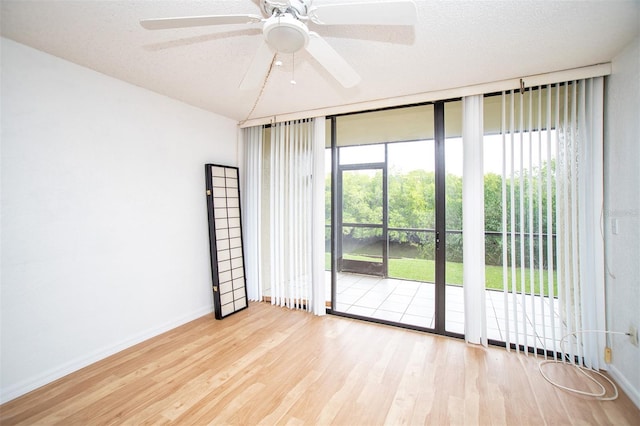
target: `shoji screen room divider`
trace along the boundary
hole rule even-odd
[[[238,168],[234,167],[211,164],[205,164],[211,262],[215,315],[215,319],[221,319],[236,312],[248,308],[245,273],[244,267]]]

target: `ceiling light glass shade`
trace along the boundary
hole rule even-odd
[[[305,24],[299,21],[289,14],[270,18],[264,25],[263,30],[263,34],[266,41],[272,48],[279,52],[286,53],[294,53],[304,48],[308,44],[309,38],[308,30]]]

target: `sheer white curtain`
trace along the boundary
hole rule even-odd
[[[324,217],[324,189],[323,172],[320,172],[321,179],[317,182],[313,179],[314,173],[324,168],[324,154],[316,155],[317,145],[324,148],[324,119],[307,119],[274,124],[267,129],[256,127],[244,129],[244,164],[247,169],[245,182],[243,215],[244,219],[248,287],[251,300],[269,299],[275,305],[307,310],[320,315],[325,314],[324,275],[324,249],[317,249],[318,217]],[[319,243],[324,243],[324,224],[321,222],[322,238]]]
[[[605,330],[604,299],[604,256],[601,217],[603,201],[603,77],[532,88],[523,94],[516,91],[502,92],[502,136],[503,156],[502,189],[502,224],[504,303],[506,343],[515,345],[516,349],[530,348],[553,352],[564,352],[568,359],[584,362],[587,367],[602,368],[605,339],[604,334],[586,330]],[[572,334],[563,349],[559,345],[561,337]]]

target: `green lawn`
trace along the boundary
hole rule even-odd
[[[394,258],[389,260],[389,277],[396,278],[427,282],[435,282],[435,262],[432,260],[428,260],[412,258]],[[503,290],[502,266],[485,265],[485,281],[487,289]],[[458,285],[462,285],[463,279],[463,270],[462,263],[446,262],[446,280],[447,284]],[[539,281],[539,271],[534,269],[534,290],[536,294],[540,294]],[[530,269],[525,268],[525,292],[530,293]],[[376,261],[376,259],[365,256],[356,256],[350,255],[347,259],[357,260]],[[516,291],[520,291],[521,287],[521,269],[517,267],[516,272],[517,276],[516,278],[517,284]],[[326,253],[326,261],[325,266],[328,271],[330,268],[330,254]],[[546,283],[547,279],[547,272],[543,271],[545,283],[545,294],[548,294]],[[509,282],[511,279],[511,273],[509,270]],[[554,293],[557,297],[557,288]]]

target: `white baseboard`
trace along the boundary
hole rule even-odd
[[[79,357],[42,373],[5,388],[1,389],[0,404],[2,404],[16,398],[87,366],[123,350],[203,316],[213,312],[213,306],[209,305],[201,308],[188,314],[167,322],[157,327],[154,327],[93,352]]]
[[[615,381],[636,406],[640,409],[640,390],[634,387],[620,371],[613,365],[609,364],[608,367],[608,372]]]

